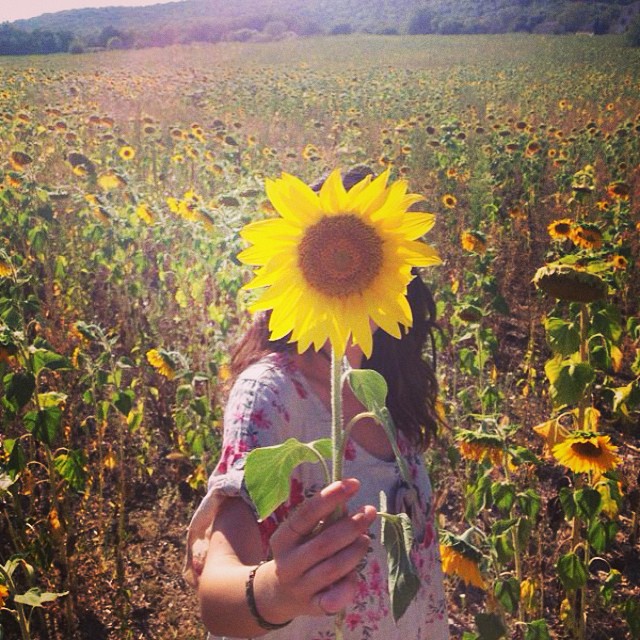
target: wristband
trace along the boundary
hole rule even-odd
[[[254,589],[254,583],[255,575],[259,567],[268,561],[263,560],[250,571],[245,587],[246,599],[250,613],[257,624],[262,628],[266,630],[275,630],[280,629],[290,624],[291,620],[283,623],[274,624],[264,619],[258,611],[256,605]]]

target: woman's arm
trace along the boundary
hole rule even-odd
[[[367,551],[370,540],[366,532],[376,517],[376,509],[369,505],[356,513],[348,515],[314,532],[322,521],[329,520],[338,508],[346,508],[347,501],[359,490],[359,482],[353,478],[333,483],[300,505],[276,531],[271,538],[272,560],[261,566],[255,576],[254,585],[256,607],[263,618],[274,624],[285,622],[301,615],[324,615],[338,612],[353,601],[357,587],[355,570]],[[251,616],[246,600],[245,585],[250,572],[262,559],[262,544],[257,523],[249,506],[239,498],[225,500],[216,516],[205,565],[198,587],[202,619],[208,630],[215,635],[228,635],[236,637],[253,637],[266,633]]]

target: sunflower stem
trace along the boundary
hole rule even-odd
[[[337,354],[333,344],[331,350],[331,387],[332,431],[331,435],[332,439],[332,481],[338,481],[342,479],[343,469],[343,441],[345,437],[343,426],[342,397],[341,359]],[[343,640],[343,627],[345,615],[344,610],[337,613],[335,619],[335,636],[336,640]],[[344,510],[339,508],[334,514],[334,519],[338,519],[344,515]]]

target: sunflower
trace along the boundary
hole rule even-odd
[[[150,206],[146,203],[142,203],[137,206],[135,213],[138,217],[144,222],[149,225],[154,224],[155,215],[153,211]]]
[[[594,225],[582,224],[584,225],[578,225],[572,229],[570,236],[571,240],[579,247],[585,249],[600,249],[602,245],[602,233],[598,227]]]
[[[33,159],[28,154],[18,151],[12,151],[9,156],[9,162],[12,168],[16,171],[20,172],[25,170],[27,166],[33,162]]]
[[[626,269],[628,265],[628,261],[624,256],[618,254],[611,256],[609,263],[615,271],[621,271]]]
[[[120,174],[113,170],[107,170],[99,176],[98,183],[103,190],[109,191],[127,187],[127,181]]]
[[[452,209],[456,207],[457,203],[457,200],[455,196],[451,194],[445,194],[442,198],[441,200],[444,207],[448,209]]]
[[[269,329],[273,340],[289,335],[301,354],[313,344],[317,351],[329,340],[338,356],[343,355],[349,336],[369,357],[372,350],[371,320],[380,328],[397,338],[401,336],[400,325],[412,325],[411,311],[406,298],[406,288],[412,278],[411,267],[436,265],[442,262],[434,248],[416,240],[432,228],[435,220],[433,214],[408,212],[409,207],[423,199],[420,195],[407,193],[407,181],[399,180],[388,186],[389,170],[373,180],[368,176],[346,191],[339,170],[334,170],[316,193],[299,179],[284,172],[279,179],[266,181],[267,196],[281,217],[252,223],[243,229],[241,236],[254,245],[239,254],[238,258],[244,263],[258,266],[254,279],[245,288],[269,287],[251,307],[252,311],[272,309]]]
[[[171,380],[175,377],[177,364],[170,354],[163,349],[151,349],[146,354],[147,360],[158,372],[169,380]]]
[[[461,234],[461,245],[464,250],[484,254],[487,248],[485,235],[476,231],[463,231]]]
[[[494,466],[500,466],[503,462],[503,453],[504,445],[499,436],[493,434],[461,430],[457,437],[460,454],[466,459],[481,462],[488,459]]]
[[[555,220],[550,223],[547,228],[549,234],[553,239],[562,240],[570,237],[573,225],[573,221],[567,217],[563,219]]]
[[[119,149],[118,153],[121,158],[126,161],[132,160],[136,154],[135,149],[129,145],[124,145]]]
[[[593,432],[584,432],[578,431],[573,433],[563,441],[555,445],[552,450],[553,455],[558,461],[575,473],[588,472],[603,473],[617,467],[622,460],[616,453],[618,449],[615,445],[610,444],[610,437]]]
[[[442,563],[442,568],[445,574],[457,576],[467,584],[475,586],[481,589],[485,589],[486,585],[480,571],[479,564],[482,556],[479,550],[459,536],[445,532],[441,534],[441,541],[439,547]]]
[[[9,597],[10,593],[8,588],[4,584],[0,583],[0,608],[4,607],[4,605]]]
[[[624,200],[628,200],[630,195],[630,188],[628,184],[622,181],[614,181],[607,186],[607,194],[610,198],[615,199]]]
[[[6,277],[11,276],[13,272],[10,263],[5,260],[1,258],[0,259],[0,277]]]

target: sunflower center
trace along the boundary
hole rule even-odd
[[[331,217],[325,217],[314,225],[308,228],[299,246],[298,262],[304,276],[309,285],[324,294],[333,297],[344,297],[365,291],[379,273],[383,262],[382,240],[373,228],[354,214],[339,214]]]
[[[604,451],[599,447],[590,442],[576,442],[571,445],[572,450],[579,456],[584,458],[595,459],[601,457]]]

